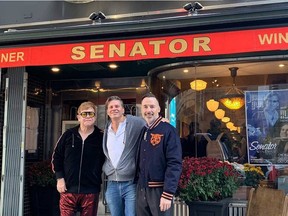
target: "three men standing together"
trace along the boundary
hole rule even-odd
[[[177,188],[179,178],[181,173],[182,155],[180,140],[174,127],[164,121],[159,115],[160,109],[159,102],[153,94],[149,93],[142,98],[141,107],[142,116],[145,120],[139,117],[124,114],[124,105],[122,100],[116,96],[112,96],[108,98],[105,105],[109,121],[105,127],[103,139],[103,151],[106,159],[102,168],[108,179],[107,188],[105,193],[106,199],[112,216],[145,216],[172,215],[172,200]],[[64,154],[62,151],[62,161],[63,165],[55,169],[57,179],[60,179],[57,173],[62,172],[68,159],[71,158],[64,149]],[[65,189],[58,189],[58,182],[56,187],[61,194],[60,205],[61,215],[66,216],[74,214],[66,214],[61,203],[65,202],[62,193],[67,193]],[[55,163],[55,156],[59,148],[57,143],[53,157],[52,163]],[[78,186],[81,188],[80,180],[82,179],[82,173],[77,172],[79,179]],[[96,159],[97,154],[91,161],[91,164],[103,156]],[[84,208],[86,207],[81,201],[77,204]],[[65,171],[63,176],[59,176],[66,180]],[[81,215],[97,215],[95,214],[83,214],[83,210]],[[86,148],[85,143],[83,138],[83,148]],[[82,113],[78,109],[78,116]],[[85,164],[79,164],[81,168]],[[136,181],[138,182],[136,190]],[[82,132],[78,129],[79,134]],[[78,193],[82,194],[79,189]],[[69,193],[69,188],[66,188]]]

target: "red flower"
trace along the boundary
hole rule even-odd
[[[227,162],[223,162],[218,160],[214,158],[200,157],[202,158],[187,157],[183,159],[182,168],[182,173],[178,184],[179,188],[180,196],[184,201],[205,200],[217,200],[232,196],[233,192],[237,189],[239,185],[238,180],[239,174],[233,166]]]

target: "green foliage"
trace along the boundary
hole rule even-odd
[[[202,158],[187,157],[183,159],[182,168],[182,173],[178,184],[179,188],[180,196],[184,201],[213,201],[218,200],[232,196],[239,186],[239,182],[238,180],[239,174],[233,166],[227,162],[223,162],[213,158],[202,157]]]
[[[261,180],[265,179],[264,173],[263,172],[261,168],[262,167],[256,167],[250,164],[247,163],[245,164],[244,165],[245,178],[244,183],[246,186],[258,187],[259,184]]]
[[[51,186],[55,187],[56,185],[56,180],[55,175],[52,170],[52,166],[50,162],[51,161],[41,161],[43,162],[38,162],[34,163],[29,167],[28,172],[28,178],[30,186],[40,186],[42,187]]]

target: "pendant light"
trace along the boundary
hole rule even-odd
[[[225,111],[222,109],[217,109],[214,113],[215,117],[220,120],[221,119],[225,116]]]
[[[237,73],[238,67],[233,67],[229,68],[230,72],[231,72],[231,76],[233,79],[233,84],[231,88],[221,97],[219,99],[222,104],[229,109],[233,110],[237,110],[241,108],[242,108],[245,103],[244,95],[243,91],[237,88],[235,84],[235,80]]]
[[[230,122],[228,122],[227,124],[226,122],[226,126],[228,129],[232,129],[234,127],[234,123]]]
[[[198,79],[195,80],[190,83],[191,90],[192,89],[196,91],[200,91],[206,89],[207,85],[207,81],[206,83],[205,81]]]
[[[219,102],[213,99],[210,99],[210,100],[206,102],[207,109],[212,112],[214,112],[218,109],[219,105]]]
[[[224,117],[220,120],[222,120],[222,122],[227,123],[231,120],[230,119],[229,117]]]

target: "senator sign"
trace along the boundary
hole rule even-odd
[[[67,64],[73,64],[99,62],[120,61],[127,61],[143,59],[151,59],[196,56],[203,56],[254,52],[284,50],[288,50],[288,27],[272,28],[249,30],[199,34],[181,35],[166,37],[158,37],[138,39],[90,42],[55,45],[37,46],[10,48],[6,48],[0,49],[0,68],[26,66],[46,65]]]

